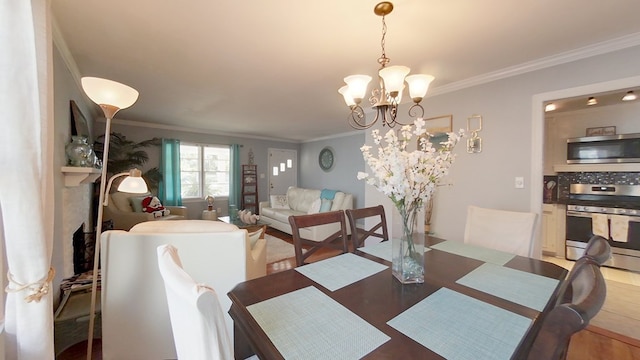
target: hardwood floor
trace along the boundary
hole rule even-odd
[[[567,360],[597,360],[604,359],[627,360],[640,360],[640,341],[632,338],[590,325],[587,329],[583,330],[572,337],[567,356]],[[87,341],[72,346],[56,358],[59,360],[78,360],[86,358],[86,351]],[[273,263],[267,265],[267,274],[271,274],[293,268],[295,267],[295,258],[289,258]],[[336,252],[329,250],[322,250],[308,258],[311,262],[334,256]],[[277,237],[289,242],[292,242],[291,236],[278,230],[268,228],[266,233]],[[101,347],[101,340],[95,339],[93,347],[93,359],[98,360],[102,360]]]

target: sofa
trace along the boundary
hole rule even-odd
[[[129,230],[135,225],[142,222],[149,221],[182,220],[187,219],[187,208],[183,206],[167,206],[164,208],[169,210],[169,215],[156,217],[154,214],[142,211],[141,202],[146,197],[151,196],[151,193],[139,194],[123,192],[115,192],[110,194],[108,203],[103,210],[103,220],[113,220],[113,229],[124,230]]]
[[[327,211],[345,210],[353,208],[353,195],[339,191],[325,189],[321,190],[300,188],[291,186],[287,190],[286,195],[270,195],[270,201],[259,202],[259,208],[260,220],[266,222],[271,227],[292,235],[292,230],[288,218],[293,215],[301,215]],[[300,229],[300,236],[306,239],[316,241],[321,241],[330,235],[339,230],[339,225],[335,224],[329,224]],[[347,223],[347,230],[350,234],[349,226]]]
[[[185,270],[198,282],[212,287],[218,295],[223,311],[229,334],[233,334],[233,321],[227,313],[232,303],[226,294],[239,283],[266,274],[266,239],[257,239],[253,248],[247,231],[220,221],[198,220],[176,220],[157,222],[144,222],[135,226],[129,231],[113,230],[104,232],[101,237],[101,297],[102,347],[103,359],[135,360],[154,359],[177,359],[176,355],[164,285],[158,266],[156,247],[165,244],[171,244],[177,248]]]

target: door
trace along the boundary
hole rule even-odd
[[[275,149],[269,149],[269,166],[268,170],[269,178],[269,195],[281,195],[285,194],[289,186],[297,186],[297,150]]]

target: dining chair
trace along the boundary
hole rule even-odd
[[[193,279],[183,268],[177,249],[172,245],[165,244],[157,247],[158,266],[164,282],[171,324],[178,359],[191,359],[200,360],[213,359],[234,359],[233,349],[217,294],[213,289],[205,285],[196,283]]]
[[[532,256],[532,249],[534,229],[537,214],[528,212],[519,212],[485,208],[474,206],[468,206],[464,237],[464,242],[469,244],[476,245],[510,253],[526,257]]]
[[[556,305],[545,317],[528,355],[528,359],[566,359],[567,351],[572,335],[586,327],[590,321],[601,309],[606,297],[606,285],[598,263],[592,259],[584,257],[577,261],[568,278],[572,290],[572,294],[567,302]]]
[[[364,246],[365,240],[370,237],[382,238],[381,242],[389,240],[388,230],[384,208],[381,204],[377,206],[355,209],[349,209],[345,210],[351,229],[351,239],[353,246],[353,252],[355,252],[357,248]],[[366,230],[366,221],[363,227],[357,227],[357,220],[370,218],[377,218],[372,221],[380,220],[367,229]]]
[[[611,258],[611,247],[607,240],[603,236],[595,235],[590,238],[585,248],[583,256],[593,259],[596,262],[601,266]]]
[[[342,254],[348,252],[348,240],[345,217],[345,212],[342,210],[303,215],[291,215],[288,219],[291,226],[296,258],[296,266],[301,266],[305,264],[305,260],[315,253],[319,250],[324,248],[334,250],[340,250]],[[314,226],[324,226],[337,223],[340,225],[340,229],[328,236],[323,240],[316,241],[303,238],[300,230]],[[303,253],[303,247],[306,247],[307,251]]]

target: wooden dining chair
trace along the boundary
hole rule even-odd
[[[583,256],[586,257],[591,258],[601,266],[611,258],[611,247],[607,240],[601,236],[597,235],[593,235],[590,239],[587,244]]]
[[[305,264],[305,260],[321,249],[339,250],[343,253],[348,253],[348,240],[344,210],[337,210],[339,211],[324,212],[306,215],[289,216],[289,220],[292,230],[296,261],[296,266],[301,266]],[[323,240],[317,241],[307,239],[303,235],[305,229],[314,226],[324,226],[329,234]],[[338,231],[333,231],[336,227],[330,224],[339,225]],[[308,250],[304,253],[302,252],[304,246]]]
[[[527,257],[531,256],[535,221],[537,217],[536,213],[509,211],[469,206],[465,225],[464,242],[469,244],[476,245]]]
[[[384,208],[381,204],[377,206],[355,209],[349,209],[345,210],[351,229],[351,241],[353,245],[353,252],[355,252],[357,248],[364,246],[365,240],[370,237],[376,237],[382,239],[381,241],[385,241],[389,240],[388,230]],[[377,218],[378,221],[366,230],[366,223],[364,224],[365,228],[357,226],[357,220],[365,219],[369,219],[372,218]],[[371,219],[374,221],[377,219]]]
[[[234,359],[233,349],[217,294],[213,289],[205,285],[196,283],[189,274],[184,271],[177,250],[174,246],[165,244],[157,247],[158,264],[165,286],[166,295],[177,355],[179,359],[193,359],[197,360],[218,359]]]
[[[598,263],[592,259],[584,257],[576,262],[567,280],[570,284],[572,293],[568,301],[555,306],[546,316],[528,354],[528,359],[565,359],[571,336],[575,333],[585,328],[589,322],[601,309],[606,297],[606,285]]]

